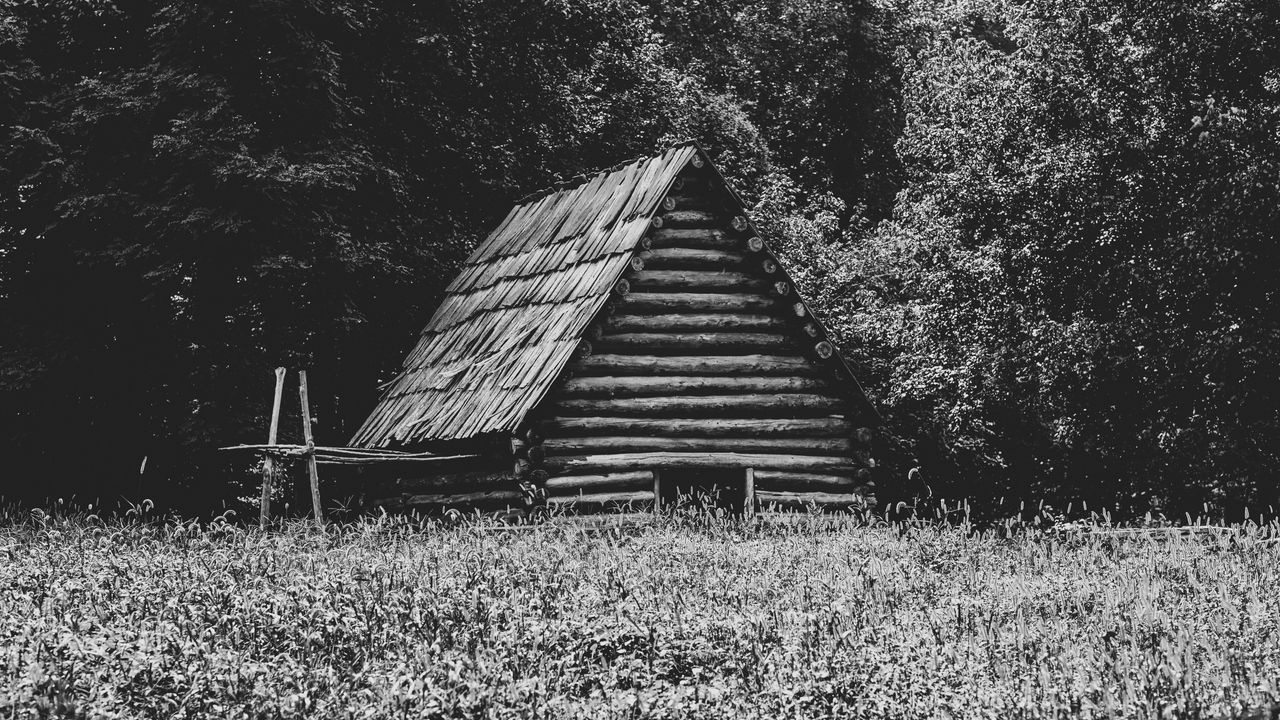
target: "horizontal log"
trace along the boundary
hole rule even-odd
[[[635,397],[665,395],[747,393],[798,393],[819,391],[826,388],[828,384],[818,378],[798,376],[588,376],[571,378],[562,385],[559,393],[566,398],[607,397]]]
[[[506,503],[514,507],[524,507],[524,494],[517,490],[496,490],[482,492],[419,494],[409,495],[396,499],[390,499],[382,503],[387,506],[394,505],[402,507],[481,505],[493,505]]]
[[[689,351],[696,351],[708,354],[718,354],[748,352],[774,352],[799,348],[794,339],[786,335],[769,333],[726,332],[722,333],[622,333],[602,336],[593,346],[594,352],[618,352],[683,353]]]
[[[643,436],[598,436],[593,437],[553,438],[547,440],[544,446],[549,456],[566,455],[588,455],[612,452],[730,452],[744,453],[761,452],[780,452],[792,454],[839,456],[851,454],[851,440],[844,438],[760,438],[756,437],[726,438],[663,437]],[[847,484],[852,485],[854,481],[850,474]]]
[[[571,474],[605,474],[622,470],[650,469],[654,470],[711,468],[718,469],[781,469],[805,472],[851,472],[857,469],[855,461],[847,457],[782,454],[693,452],[643,452],[552,457],[547,460],[548,468],[558,473]]]
[[[663,209],[667,211],[679,209],[696,209],[706,207],[709,203],[707,196],[700,194],[674,193],[665,197],[662,205]]]
[[[811,437],[847,437],[852,429],[851,422],[841,418],[762,419],[752,418],[718,419],[658,419],[623,417],[559,417],[544,421],[540,427],[544,433],[563,437],[587,435],[649,435],[665,437],[736,437],[759,438]]]
[[[652,248],[660,248],[683,247],[728,250],[740,250],[746,248],[746,241],[738,235],[723,230],[715,229],[662,228],[651,230],[649,236]]]
[[[652,489],[653,472],[646,470],[637,471],[621,472],[602,475],[585,475],[552,477],[547,480],[545,486],[548,493],[552,495],[563,495],[567,493],[594,492],[613,490]]]
[[[747,256],[739,252],[707,249],[681,248],[663,248],[650,251],[644,255],[645,267],[652,270],[690,269],[718,270],[751,268],[752,264]]]
[[[421,470],[422,475],[410,474],[371,479],[365,483],[366,490],[373,493],[385,492],[389,494],[416,493],[438,493],[471,492],[487,490],[513,490],[518,482],[508,470],[492,471],[437,473]]]
[[[729,271],[697,270],[645,270],[630,276],[631,288],[638,292],[720,292],[736,290],[742,292],[770,292],[774,284],[744,273]]]
[[[553,404],[553,409],[563,415],[595,416],[722,417],[742,416],[789,417],[823,415],[837,413],[847,407],[847,402],[839,398],[815,394],[742,394],[736,395],[679,396],[605,399],[560,399]]]
[[[728,218],[698,209],[685,209],[681,210],[670,210],[663,213],[663,228],[712,228],[728,224]]]
[[[753,375],[780,375],[819,376],[822,369],[806,358],[797,356],[756,354],[721,356],[705,355],[688,356],[612,354],[600,353],[581,359],[574,369],[578,375]]]
[[[755,482],[758,491],[771,492],[807,492],[850,493],[855,491],[859,484],[853,474],[840,475],[796,472],[781,470],[766,470],[762,469],[755,472]]]
[[[581,494],[560,496],[549,496],[546,501],[550,505],[581,505],[585,504],[602,505],[621,505],[635,503],[652,502],[654,498],[653,491],[643,491]]]
[[[655,293],[646,292],[630,294],[617,300],[615,307],[618,311],[670,313],[677,312],[709,313],[722,312],[728,313],[769,311],[786,305],[778,299],[763,293]]]
[[[719,313],[704,313],[702,314],[677,314],[643,315],[616,314],[608,318],[605,323],[605,329],[615,332],[749,331],[782,331],[787,329],[787,323],[780,318],[765,314]]]
[[[758,504],[762,510],[776,509],[781,510],[806,510],[815,506],[829,511],[834,510],[860,509],[865,506],[865,500],[861,495],[853,493],[814,493],[768,492],[757,491],[756,495]]]

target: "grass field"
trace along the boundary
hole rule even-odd
[[[942,525],[879,527],[806,519],[748,527],[730,522],[654,519],[636,527],[591,530],[560,523],[516,532],[485,525],[419,527],[383,519],[320,533],[301,524],[265,534],[230,526],[50,518],[37,514],[0,526],[0,717],[903,717],[1210,717],[1270,702],[1280,690],[1280,548],[1275,527],[1251,526],[1186,536],[1175,533],[1026,532],[1009,538]]]

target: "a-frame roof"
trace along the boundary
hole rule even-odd
[[[397,375],[350,444],[357,446],[376,447],[473,438],[487,434],[514,431],[552,387],[639,248],[662,201],[680,172],[697,156],[711,166],[698,144],[688,141],[656,156],[632,161],[518,204],[468,258]],[[846,375],[861,407],[871,408],[844,361],[836,359],[840,374]]]

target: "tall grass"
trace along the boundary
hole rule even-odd
[[[104,522],[91,517],[53,518],[38,513],[0,528],[0,717],[901,717],[1196,717],[1229,714],[1274,700],[1280,688],[1280,555],[1275,527],[1253,525],[1201,534],[1065,532],[981,533],[949,524],[880,525],[806,518],[756,524],[657,517],[633,528],[584,528],[561,522],[514,532],[483,523],[451,526],[374,519],[322,532],[301,524],[264,534],[227,524]]]

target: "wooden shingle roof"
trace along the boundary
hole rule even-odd
[[[514,430],[545,395],[570,359],[589,323],[601,309],[640,244],[661,201],[679,173],[700,148],[687,142],[654,157],[641,159],[595,175],[572,187],[557,190],[517,205],[469,257],[384,396],[350,442],[354,446],[374,447],[471,438],[484,434]]]

